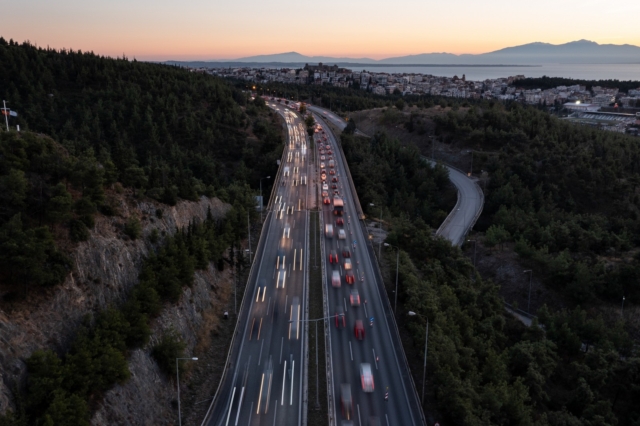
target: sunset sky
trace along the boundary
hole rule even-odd
[[[640,45],[640,1],[626,0],[614,2],[602,0],[540,0],[527,2],[507,0],[457,0],[438,2],[419,0],[399,0],[388,2],[373,0],[334,0],[312,1],[274,0],[263,1],[249,0],[185,0],[181,1],[157,0],[18,0],[2,2],[0,18],[0,36],[22,42],[26,40],[43,47],[80,49],[110,56],[123,56],[145,60],[188,60],[229,59],[247,56],[295,51],[307,55],[383,58],[393,56],[433,52],[466,53],[481,53],[536,41],[558,44],[583,39],[604,43]]]

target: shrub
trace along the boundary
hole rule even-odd
[[[169,376],[175,375],[175,364],[176,358],[182,358],[185,345],[179,338],[173,330],[164,335],[158,344],[153,347],[151,354],[156,361],[160,369]],[[179,370],[182,371],[182,363],[179,363]]]
[[[133,240],[139,238],[142,232],[142,228],[139,219],[136,217],[131,217],[126,223],[124,229],[124,233],[128,236]]]

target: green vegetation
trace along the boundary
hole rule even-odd
[[[185,344],[181,341],[176,333],[172,330],[163,335],[161,341],[152,348],[151,354],[156,361],[160,369],[168,376],[176,375],[175,367],[176,359],[184,356],[183,352],[185,348]],[[182,372],[184,368],[184,360],[179,360],[178,365],[178,369]]]
[[[385,205],[385,221],[391,224],[387,241],[401,248],[399,275],[400,290],[399,299],[403,311],[413,310],[422,317],[408,317],[400,323],[411,333],[412,340],[406,348],[411,363],[412,356],[422,360],[425,336],[426,316],[429,320],[429,351],[427,373],[428,405],[424,411],[438,413],[438,419],[450,424],[469,425],[603,425],[640,424],[640,413],[635,405],[640,398],[639,379],[640,359],[634,356],[630,339],[622,324],[607,326],[601,317],[591,317],[580,307],[554,313],[544,307],[539,313],[539,321],[527,328],[506,314],[496,286],[477,275],[468,259],[447,241],[432,238],[429,223],[438,224],[434,214],[424,214],[407,202],[379,195],[395,193],[385,188],[390,173],[405,191],[415,193],[415,206],[425,205],[417,184],[442,189],[447,187],[437,184],[441,173],[433,173],[420,181],[409,178],[415,171],[408,167],[395,167],[383,173],[375,170],[365,174],[358,172],[358,164],[385,164],[391,156],[388,151],[374,148],[378,136],[371,140],[343,134],[342,141],[361,198]],[[524,144],[512,146],[527,133],[513,130],[520,138],[507,145],[512,158],[521,157]],[[498,224],[493,232],[496,244],[504,244],[508,227]],[[492,135],[485,140],[493,141],[508,134],[502,127],[494,126],[485,130]],[[505,125],[510,120],[499,106],[496,111],[488,110],[487,114]],[[441,134],[451,127],[455,116],[453,112],[439,123]],[[531,109],[525,112],[541,120],[547,115]],[[507,192],[516,199],[523,189],[523,185]],[[421,387],[421,371],[414,371],[415,382]],[[536,127],[529,121],[527,130],[543,128],[540,122]],[[496,192],[505,185],[504,181],[491,187]],[[581,131],[570,126],[566,136]],[[506,158],[499,158],[506,164],[510,164]],[[599,134],[593,136],[618,138]],[[558,122],[558,128],[568,125]],[[487,169],[488,164],[477,166]]]
[[[496,244],[512,241],[518,254],[536,264],[536,271],[542,271],[548,286],[564,294],[570,302],[584,304],[600,299],[618,302],[624,294],[629,300],[637,300],[640,295],[640,258],[634,255],[640,242],[640,147],[636,138],[569,124],[540,111],[515,104],[505,107],[496,103],[490,108],[453,112],[436,118],[437,130],[444,139],[462,141],[474,149],[474,172],[488,171],[490,179],[486,187],[486,203],[478,229],[487,229],[487,238]],[[491,151],[496,154],[483,154],[480,150]]]
[[[559,86],[584,85],[588,91],[595,86],[599,86],[609,88],[617,88],[621,91],[626,92],[631,89],[636,89],[640,87],[640,81],[600,80],[584,80],[545,76],[537,78],[526,78],[512,82],[512,86],[533,89],[537,88],[546,89],[555,88]]]

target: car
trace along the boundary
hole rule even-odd
[[[329,188],[329,187],[327,183],[323,183],[322,186],[322,190],[327,190],[328,192]]]
[[[335,250],[331,250],[330,252],[329,259],[330,263],[338,263],[339,261],[337,252]]]
[[[332,273],[332,286],[335,287],[341,287],[341,278],[340,273],[338,270],[334,270]]]
[[[335,324],[337,328],[345,328],[346,326],[346,317],[345,315],[343,306],[340,304],[338,304],[335,315]]]
[[[362,387],[363,391],[367,393],[370,393],[374,391],[374,380],[371,368],[371,364],[367,363],[362,363],[360,367]]]
[[[322,149],[320,149],[319,153],[322,157],[324,154],[324,150]]]
[[[332,155],[332,151],[330,149],[326,151],[327,156],[328,155]]]
[[[335,177],[332,177],[331,181],[334,182],[338,182],[339,180],[337,176],[333,176]]]
[[[340,195],[338,190],[334,190],[333,193],[335,196],[339,196]]]
[[[352,274],[354,273],[350,271],[345,274],[345,279],[348,284],[354,284],[355,282],[355,276]]]
[[[284,176],[288,176],[290,175],[290,171],[289,167],[285,167],[284,170]]]
[[[340,229],[338,232],[338,239],[344,240],[345,238],[346,240],[346,233],[344,229]]]
[[[357,288],[356,290],[355,288],[351,290],[350,296],[350,300],[351,306],[360,306],[360,298]]]
[[[286,224],[283,231],[283,238],[290,238],[290,232],[291,228],[290,224]]]
[[[327,144],[326,146],[325,146],[328,151],[331,147],[331,146]],[[325,138],[326,140],[326,137]]]
[[[321,162],[320,164],[320,168],[323,169],[326,167],[324,162]]]
[[[321,169],[321,174],[326,176],[326,170],[325,169]]]
[[[343,257],[348,258],[352,257],[351,256],[351,254],[349,250],[345,249],[342,253]]]
[[[333,238],[333,226],[330,224],[326,224],[325,227],[325,234],[327,238]]]
[[[323,155],[321,155],[320,160],[323,161],[325,160],[325,156]]]
[[[356,320],[354,328],[354,334],[356,339],[359,340],[363,340],[365,336],[365,331],[362,320]]]
[[[331,202],[329,197],[325,197],[323,200],[323,202],[325,205],[329,205]]]
[[[353,404],[351,392],[351,388],[349,384],[341,384],[341,402],[342,414],[345,419],[350,420],[353,415]]]
[[[322,173],[324,174],[321,174],[321,180],[324,181],[326,180],[326,174]]]
[[[334,169],[332,169],[328,172],[332,175],[336,175],[334,174],[336,173]]]
[[[329,195],[328,191],[322,191],[322,197],[328,197]]]
[[[333,189],[337,189],[337,187],[338,189],[337,184],[335,184],[335,183],[331,185],[332,190]]]
[[[340,217],[336,219],[336,225],[339,226],[344,226],[344,222],[343,218]]]
[[[347,258],[345,258],[344,260],[343,258],[344,265],[344,269],[347,270],[347,271],[352,269],[352,264],[351,259]]]

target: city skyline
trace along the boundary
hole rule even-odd
[[[354,0],[347,4],[334,0],[327,0],[322,3],[309,3],[280,0],[260,4],[247,0],[222,4],[193,0],[187,5],[166,0],[138,0],[131,2],[121,0],[105,3],[95,1],[63,0],[53,3],[40,0],[4,4],[0,19],[1,36],[20,42],[27,41],[43,47],[80,49],[107,56],[125,56],[142,60],[227,60],[250,56],[296,51],[308,56],[365,57],[379,59],[388,57],[437,52],[478,54],[533,42],[560,44],[585,38],[601,44],[625,44],[640,45],[640,39],[634,17],[640,15],[640,3],[612,4],[599,0],[555,2],[551,0],[542,0],[533,6],[512,4],[504,0],[493,0],[481,7],[468,0],[461,0],[455,4],[428,4],[414,0],[401,0],[392,4]],[[605,21],[615,19],[616,25],[596,25],[599,19]]]

